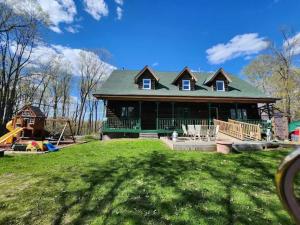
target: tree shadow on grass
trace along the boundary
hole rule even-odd
[[[99,224],[201,224],[232,224],[236,223],[243,224],[268,224],[273,223],[292,224],[286,214],[279,213],[283,209],[277,200],[273,198],[275,194],[275,189],[273,184],[274,168],[268,168],[266,164],[257,157],[253,157],[249,154],[241,154],[237,157],[213,157],[203,160],[181,159],[180,155],[176,157],[171,154],[156,151],[130,158],[119,157],[104,164],[93,163],[88,165],[79,176],[84,186],[73,189],[69,188],[72,177],[53,177],[46,182],[60,184],[62,188],[56,199],[59,208],[54,216],[53,224],[88,224],[92,222]],[[228,166],[217,166],[215,161],[210,163],[209,159],[219,161],[226,160]],[[239,202],[237,192],[247,200]],[[32,217],[28,217],[26,221],[29,225]]]

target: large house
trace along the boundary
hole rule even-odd
[[[269,97],[245,81],[224,71],[222,68],[214,73],[192,72],[187,66],[181,72],[166,72],[154,71],[146,65],[141,71],[127,70],[115,70],[99,90],[94,93],[95,98],[104,100],[106,111],[106,120],[102,130],[104,134],[120,133],[124,134],[153,133],[163,134],[172,132],[176,130],[181,133],[182,124],[212,124],[214,119],[225,120],[232,119],[249,121],[253,120],[258,121],[261,119],[260,111],[258,105],[260,103],[267,105],[274,103],[277,99]]]

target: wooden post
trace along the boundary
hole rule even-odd
[[[70,130],[72,137],[72,138],[75,144],[75,142],[76,142],[73,131],[72,129],[70,120],[66,121],[68,122]]]
[[[171,105],[172,103],[172,126],[174,126],[174,104],[176,103],[172,102]]]
[[[64,132],[68,123],[66,121],[66,124],[64,126],[59,138],[56,145],[58,146],[60,142]]]
[[[208,103],[208,120],[209,124],[207,125],[211,125],[211,103]]]
[[[267,104],[267,110],[269,121],[271,119],[270,106],[268,102]]]

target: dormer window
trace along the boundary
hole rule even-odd
[[[216,91],[225,91],[225,84],[223,80],[216,80]]]
[[[185,67],[177,76],[173,81],[172,84],[178,86],[179,90],[188,91],[194,91],[196,85],[197,79],[193,73],[192,73],[188,67]]]
[[[138,85],[136,86],[140,89],[147,90],[154,90],[157,88],[159,81],[159,79],[154,73],[148,66],[145,66],[135,77],[134,83]]]
[[[229,75],[221,68],[218,71],[213,74],[209,75],[204,83],[206,85],[212,88],[213,91],[217,91],[224,92],[229,91],[229,83],[233,82],[232,81]]]
[[[143,79],[143,89],[148,90],[152,89],[151,88],[151,79]]]
[[[190,80],[182,80],[182,90],[186,91],[190,91],[191,89]]]

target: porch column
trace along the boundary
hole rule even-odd
[[[140,100],[139,102],[139,128],[141,131],[141,106],[142,102]]]
[[[269,121],[271,118],[270,106],[268,102],[267,105],[267,110]]]
[[[172,126],[174,126],[174,104],[176,103],[172,102],[171,101],[172,107]]]
[[[211,103],[208,103],[208,122],[210,126],[211,124]]]
[[[159,102],[156,102],[156,130],[160,129],[159,128],[158,126],[159,124],[158,125],[159,113]]]

